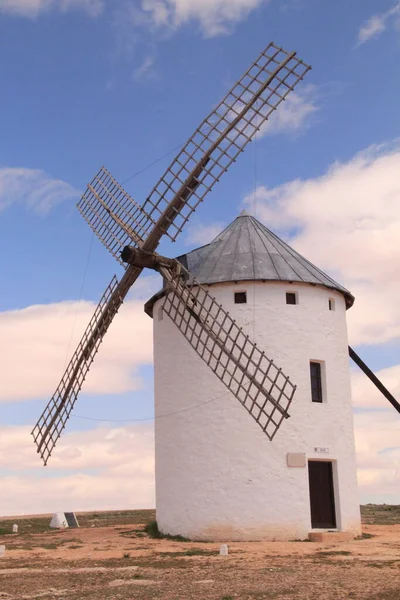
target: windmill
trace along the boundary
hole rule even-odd
[[[202,286],[198,285],[177,261],[159,256],[155,251],[164,235],[174,242],[198,206],[238,157],[265,122],[311,68],[296,56],[271,42],[214,110],[201,123],[155,186],[142,207],[132,199],[104,167],[96,175],[78,204],[79,211],[102,242],[119,263],[127,267],[120,281],[114,276],[106,289],[54,395],[46,407],[32,432],[38,452],[46,464],[69,417],[90,367],[106,332],[127,294],[145,267],[159,271],[167,283],[169,291],[164,309],[209,366],[250,413],[271,440],[285,417],[289,417],[288,410],[296,388],[287,376],[251,342],[229,315]]]
[[[79,211],[104,245],[126,270],[120,282],[114,276],[106,289],[57,389],[32,431],[37,450],[46,465],[71,413],[88,372],[103,338],[132,286],[146,267],[162,274],[164,282],[161,310],[206,365],[212,377],[221,382],[226,390],[239,401],[237,406],[245,409],[244,415],[259,426],[258,430],[272,440],[287,417],[297,387],[285,370],[268,357],[224,307],[193,274],[187,262],[161,256],[155,252],[163,235],[174,242],[196,209],[273,113],[311,68],[296,56],[271,42],[220,103],[200,125],[159,180],[142,206],[129,195],[103,166],[89,185],[78,205]],[[380,389],[398,411],[400,406],[350,347],[350,355]],[[337,284],[318,278],[307,283],[335,290],[345,297],[347,306],[352,304],[351,295]],[[297,467],[305,466],[301,453],[287,453],[287,461]],[[202,537],[229,539],[226,530],[221,533],[212,530]],[[280,536],[299,537],[291,528],[284,534],[274,534],[275,539]],[[167,527],[169,533],[184,533],[174,525]],[[292,284],[296,281],[291,275],[279,278]],[[359,517],[354,517],[356,523],[352,530],[359,528]],[[297,261],[304,266],[305,259],[296,257]]]

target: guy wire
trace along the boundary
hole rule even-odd
[[[153,421],[163,418],[171,417],[171,416],[192,410],[216,401],[232,392],[228,391],[216,397],[206,401],[193,406],[189,407],[173,412],[146,418],[138,419],[99,419],[77,415],[75,414],[71,415],[72,417],[90,421],[102,422],[127,423]]]

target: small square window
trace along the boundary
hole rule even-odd
[[[247,292],[235,292],[234,295],[234,303],[237,304],[246,304],[247,302]]]
[[[335,309],[335,300],[332,298],[330,298],[329,301],[329,309],[330,311],[334,311]]]
[[[286,304],[296,305],[297,303],[297,297],[296,293],[292,292],[287,292],[286,295]]]
[[[310,372],[311,388],[311,392],[312,402],[322,403],[323,401],[322,386],[322,382],[321,363],[312,361],[310,363]]]

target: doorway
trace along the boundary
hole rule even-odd
[[[334,494],[332,462],[324,461],[308,461],[310,499],[312,529],[332,529],[336,528],[336,520]]]

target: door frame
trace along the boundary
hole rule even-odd
[[[320,530],[322,529],[328,531],[341,531],[341,514],[340,505],[339,486],[338,475],[337,460],[329,458],[321,458],[307,457],[307,477],[308,491],[309,509],[311,530]],[[310,490],[309,471],[308,466],[310,462],[319,462],[330,463],[332,468],[333,505],[334,515],[336,524],[335,527],[320,528],[313,528],[312,522]]]

